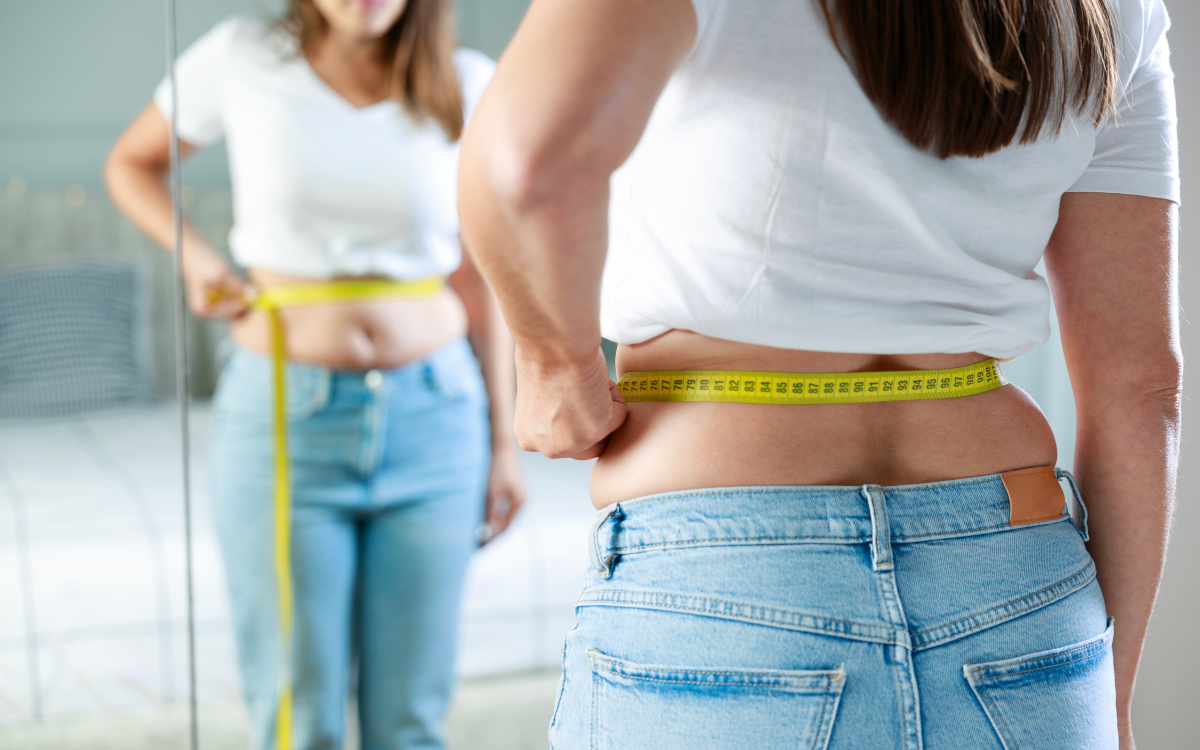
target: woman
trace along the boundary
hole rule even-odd
[[[491,62],[480,54],[455,48],[449,0],[294,0],[282,25],[235,17],[217,26],[180,58],[177,70],[183,155],[226,138],[236,201],[230,251],[249,276],[245,281],[192,226],[184,227],[183,262],[190,307],[200,317],[231,319],[236,350],[224,369],[214,401],[209,488],[236,621],[241,673],[257,747],[340,747],[347,685],[356,673],[358,718],[364,748],[440,747],[452,680],[457,608],[465,569],[486,511],[489,535],[502,532],[525,497],[511,426],[511,343],[494,299],[469,260],[460,264],[455,188],[458,139],[466,118],[491,76]],[[340,289],[359,289],[345,279],[379,278],[386,290],[414,281],[434,294],[307,305],[279,310],[286,346],[288,453],[293,491],[290,569],[275,573],[273,510],[272,331],[261,301],[321,279]],[[105,174],[113,201],[135,224],[166,248],[172,240],[170,201],[164,188],[172,99],[165,83],[113,148]],[[289,578],[295,590],[293,606],[276,603]]]
[[[594,565],[564,650],[564,675],[551,732],[552,747],[1110,748],[1133,748],[1130,707],[1138,659],[1162,564],[1175,480],[1181,369],[1175,305],[1176,116],[1160,0],[1024,0],[965,3],[714,0],[585,3],[535,0],[480,106],[464,145],[459,187],[465,234],[500,300],[517,344],[519,442],[551,456],[596,457],[591,494],[601,513],[592,541]],[[1046,340],[1052,292],[1078,405],[1075,467],[1091,515],[1075,526],[1067,514],[1053,435],[1035,403],[1000,378],[990,358],[1014,358]],[[609,381],[598,349],[601,333],[617,342],[621,390]],[[692,381],[714,387],[727,384],[723,399],[690,393]],[[1032,271],[1044,251],[1050,284]]]

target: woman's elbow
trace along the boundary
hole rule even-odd
[[[119,141],[108,151],[103,167],[103,181],[110,196],[119,190],[119,186],[121,182],[121,176],[128,168],[128,163],[120,149]]]
[[[1073,373],[1072,380],[1080,407],[1096,409],[1102,412],[1137,410],[1163,411],[1164,416],[1178,418],[1182,395],[1184,361],[1181,349],[1176,345],[1159,347],[1155,352],[1144,352],[1135,359],[1131,357],[1122,365],[1097,366],[1079,374]]]
[[[121,138],[112,146],[105,160],[103,170],[103,180],[111,198],[119,198],[125,187],[136,181],[139,176],[161,180],[165,178],[170,169],[169,164],[157,159],[149,159],[135,151],[125,138]]]
[[[603,181],[606,186],[609,175],[596,168],[590,154],[571,139],[538,134],[532,129],[515,122],[485,121],[468,130],[463,139],[460,184],[464,194],[481,192],[504,213],[511,216],[529,215],[550,203],[554,203],[580,195],[585,186]]]
[[[1157,400],[1178,401],[1182,392],[1184,363],[1182,351],[1178,340],[1155,348],[1153,352],[1146,352],[1140,357],[1127,389],[1131,396]]]

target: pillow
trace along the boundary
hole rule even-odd
[[[145,270],[139,262],[120,260],[91,260],[21,268],[0,273],[0,417],[37,417],[63,415],[150,402],[155,398],[148,362],[148,330]]]

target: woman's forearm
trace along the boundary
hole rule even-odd
[[[1178,383],[1165,385],[1165,393],[1126,394],[1121,400],[1080,399],[1075,462],[1075,475],[1089,512],[1090,552],[1096,564],[1098,580],[1115,627],[1113,649],[1119,720],[1127,732],[1135,679],[1146,632],[1162,572],[1174,499],[1180,428]]]
[[[474,334],[474,346],[479,354],[489,399],[489,410],[493,452],[516,449],[513,431],[513,412],[516,387],[513,360],[513,342],[496,301],[489,291],[487,301],[488,313],[485,320]]]
[[[174,226],[172,201],[165,183],[170,167],[167,148],[168,138],[167,124],[152,103],[135,120],[114,145],[105,164],[104,177],[109,196],[118,210],[154,242],[170,252],[174,246]],[[208,243],[195,227],[184,220],[184,248],[201,247],[207,249]],[[180,142],[181,156],[186,156],[195,151],[188,143]]]
[[[599,290],[607,237],[606,211],[595,207],[598,201],[589,206],[556,206],[555,215],[588,214],[570,223],[540,219],[534,211],[516,220],[497,211],[489,223],[496,235],[511,238],[508,242],[494,241],[488,244],[486,257],[480,257],[501,296],[517,346],[543,363],[582,361],[589,364],[600,344],[599,315]],[[563,253],[564,246],[573,249]]]
[[[116,207],[125,217],[154,242],[168,251],[173,249],[174,237],[172,200],[164,183],[165,173],[152,170],[144,166],[110,159],[105,171],[105,179],[109,195]],[[189,224],[187,230],[195,231]]]
[[[468,317],[468,339],[479,361],[490,403],[489,415],[491,426],[493,451],[515,449],[513,437],[513,401],[515,394],[515,379],[513,361],[513,342],[496,299],[468,255],[464,254],[463,265],[450,278],[451,286],[462,301]]]

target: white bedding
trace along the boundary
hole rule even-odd
[[[183,522],[177,412],[171,405],[61,419],[0,423],[0,726],[98,712],[142,709],[185,701],[187,677]],[[586,496],[588,464],[526,455],[531,500],[508,532],[475,555],[470,567],[459,626],[461,639],[457,673],[467,677],[557,666],[563,635],[573,622],[573,605],[589,561],[585,537],[595,514]],[[193,410],[193,470],[195,598],[199,700],[207,705],[239,700],[232,631],[219,555],[211,531],[204,488],[204,442],[208,413],[202,404]]]

